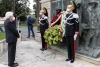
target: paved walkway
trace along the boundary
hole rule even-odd
[[[50,49],[47,50],[43,52],[39,50],[41,47],[41,43],[37,42],[33,40],[29,40],[31,41],[22,41],[18,44],[17,45],[16,60],[17,63],[18,61],[19,65],[18,67],[100,67],[100,66],[97,66],[84,61],[79,59],[76,59],[76,60],[73,64],[69,62],[67,62],[64,60],[68,57],[67,56],[62,54],[62,53],[55,51],[54,51]],[[0,65],[0,67],[8,67],[7,64],[7,53],[5,54],[1,57],[0,58],[0,64],[4,64],[2,65]]]
[[[21,32],[21,34],[27,36],[28,34],[28,29],[26,28],[20,28]],[[34,33],[38,32],[37,27],[35,27],[33,28],[34,32]]]

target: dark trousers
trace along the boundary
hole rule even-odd
[[[45,40],[43,36],[44,36],[44,32],[41,32],[41,36],[42,44],[42,48],[45,48]]]
[[[74,36],[66,36],[66,41],[68,53],[68,58],[72,60],[74,60]]]
[[[16,42],[11,42],[13,43],[8,43],[8,66],[12,66],[14,63],[15,59],[16,47]]]
[[[30,31],[32,31],[32,37],[36,37],[35,36],[33,29],[33,26],[28,26],[28,37],[30,37]]]

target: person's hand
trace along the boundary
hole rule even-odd
[[[51,27],[53,23],[51,23],[50,26]]]
[[[76,40],[77,36],[77,34],[74,35],[74,40]]]

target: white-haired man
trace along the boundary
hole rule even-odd
[[[14,15],[13,17],[13,12],[9,12],[11,11],[7,12],[6,11],[5,17],[6,19],[4,23],[5,30],[6,36],[6,41],[8,44],[8,66],[13,67],[19,66],[18,65],[18,63],[14,63],[15,59],[16,47],[17,38],[19,38],[20,37],[17,30],[16,29],[16,28],[12,21],[15,20]]]

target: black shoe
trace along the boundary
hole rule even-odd
[[[47,50],[47,47],[45,47],[45,50]]]
[[[46,49],[42,48],[39,50],[43,51]]]
[[[35,36],[31,36],[34,38],[35,38]]]
[[[70,63],[73,63],[74,61],[75,60],[71,60]]]
[[[19,66],[18,63],[15,63],[12,65],[8,67],[14,67]]]
[[[29,38],[31,37],[26,37]]]
[[[67,58],[69,59],[64,60],[66,61],[70,61],[72,59]]]
[[[11,67],[17,67],[15,66],[8,66]]]
[[[19,64],[18,63],[14,63],[14,65],[19,66]]]

